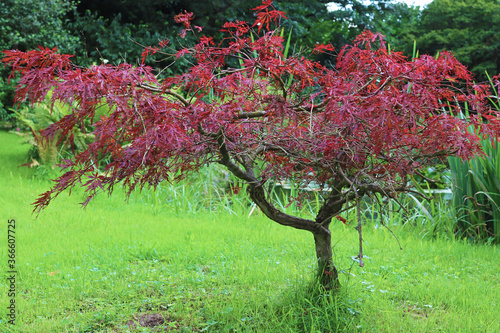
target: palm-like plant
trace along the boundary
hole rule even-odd
[[[449,157],[449,161],[452,174],[453,188],[453,201],[457,216],[459,229],[465,236],[475,239],[487,239],[500,241],[500,142],[488,140],[483,140],[482,144],[484,155],[466,161],[462,161],[455,157]],[[498,91],[498,75],[494,80],[489,78],[495,94],[489,98],[494,109],[500,110],[500,102]]]

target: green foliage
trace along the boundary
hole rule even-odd
[[[0,78],[0,121],[5,121],[10,119],[11,117],[11,112],[9,112],[9,108],[12,104],[13,94],[15,90],[13,86],[6,83],[4,79]]]
[[[397,50],[411,50],[406,43],[413,40],[414,35],[409,36],[410,32],[418,25],[421,12],[420,7],[411,6],[401,2],[395,3],[388,3],[383,10],[374,10],[373,19],[369,24],[368,28],[381,33],[386,36],[387,41],[391,47]],[[409,52],[405,55],[412,56],[412,52]]]
[[[71,34],[67,28],[68,19],[67,15],[75,9],[75,2],[68,0],[55,0],[51,1],[29,0],[5,0],[0,3],[0,50],[11,49],[27,50],[35,48],[39,45],[52,48],[56,47],[63,52],[72,53],[79,49],[80,45],[79,38]]]
[[[374,25],[377,21],[376,17],[385,17],[387,9],[391,6],[390,1],[386,0],[373,0],[368,2],[356,0],[346,0],[342,1],[334,1],[329,4],[331,11],[330,15],[334,22],[327,25],[333,28],[329,35],[329,42],[339,48],[349,43],[358,35],[363,31],[367,29],[371,29],[375,32],[382,32],[384,31],[374,30]]]
[[[405,37],[407,44],[406,48],[409,55],[413,41],[416,40],[420,50],[420,54],[428,54],[433,55],[444,49],[453,51],[457,59],[468,67],[481,80],[485,80],[485,71],[492,73],[500,73],[500,36],[497,29],[500,24],[500,3],[495,0],[435,0],[422,11],[420,20]]]
[[[42,135],[42,131],[71,113],[71,107],[60,103],[55,103],[51,106],[49,101],[37,104],[31,107],[26,106],[15,112],[15,116],[19,122],[28,128],[29,132],[21,134],[27,139],[24,141],[32,146],[28,155],[28,166],[40,166],[49,167],[53,169],[60,160],[68,157],[84,150],[93,139],[91,132],[90,122],[88,122],[81,127],[77,126],[69,133],[65,135],[61,132],[52,138],[48,139]]]
[[[317,44],[322,44],[333,43],[338,46],[340,41],[335,37],[344,30],[344,25],[338,21],[333,13],[328,11],[327,5],[333,1],[310,1],[296,0],[294,1],[277,1],[276,8],[285,12],[289,20],[283,22],[286,29],[292,33],[291,45],[297,48],[297,43],[302,47],[313,47]]]
[[[458,158],[452,157],[448,158],[451,169],[453,185],[453,202],[457,217],[459,221],[458,226],[462,234],[471,239],[478,241],[500,241],[500,145],[497,140],[493,141],[489,139],[481,141],[484,154],[483,156],[477,156],[467,161],[462,161]],[[495,94],[489,97],[492,108],[500,111],[499,95],[498,86],[496,86],[491,78],[486,73]],[[468,112],[467,107],[464,111]]]
[[[195,14],[194,24],[203,27],[202,34],[220,39],[223,37],[220,29],[225,22],[238,20],[253,23],[255,19],[250,10],[258,5],[259,1],[251,0],[231,1],[227,0],[211,1],[173,1],[147,0],[138,2],[125,0],[114,1],[90,0],[79,4],[76,22],[71,26],[74,33],[81,32],[84,39],[86,56],[92,61],[99,61],[103,58],[115,63],[122,61],[126,57],[130,63],[140,56],[141,48],[132,42],[132,39],[140,44],[149,46],[157,43],[161,39],[168,38],[173,45],[179,43],[178,34],[180,27],[168,25],[175,15],[185,10]],[[391,4],[386,0],[373,1],[368,4],[355,0],[341,1],[343,0],[331,1],[327,0],[315,1],[295,0],[291,1],[274,1],[273,5],[279,10],[284,11],[289,19],[283,25],[291,34],[291,47],[313,47],[319,43],[331,43],[339,49],[366,28],[374,28],[374,15],[378,22],[387,22],[376,26],[386,28],[383,32],[391,30],[394,35],[399,33],[400,28],[392,29],[388,26],[392,24],[406,26],[410,19],[400,23],[395,22],[401,16],[397,6]],[[390,20],[385,21],[386,14],[397,12]],[[329,11],[329,5],[337,3],[336,11]],[[322,60],[331,60],[332,56],[321,54]],[[189,45],[190,35],[184,43]]]
[[[159,40],[168,38],[173,46],[179,42],[178,34],[180,27],[169,24],[175,15],[185,10],[195,13],[195,24],[203,27],[203,34],[221,38],[220,28],[227,21],[244,20],[251,23],[255,20],[249,10],[257,6],[259,1],[251,0],[230,1],[226,0],[204,2],[163,0],[128,1],[94,0],[78,2],[67,0],[47,1],[25,0],[7,0],[0,5],[0,49],[16,49],[25,50],[35,48],[40,45],[52,48],[56,46],[64,53],[77,55],[75,62],[81,65],[101,62],[105,60],[111,63],[134,62],[141,57],[142,46],[155,45]],[[355,0],[317,1],[292,0],[294,1],[273,1],[276,8],[285,12],[290,19],[283,25],[292,32],[291,44],[294,48],[298,43],[302,47],[313,47],[318,43],[331,43],[339,49],[366,28],[381,32],[388,35],[388,40],[392,45],[401,33],[413,23],[418,9],[399,4],[393,4],[386,0],[381,0],[365,3]],[[322,61],[331,60],[332,55],[321,54]],[[328,11],[333,3],[337,4],[335,11]],[[161,67],[169,64],[160,62]]]
[[[468,161],[462,161],[458,158],[450,157],[449,159],[452,172],[452,179],[454,183],[453,190],[453,202],[459,221],[458,225],[462,233],[466,236],[474,240],[483,241],[491,239],[500,240],[500,144],[496,141],[494,145],[490,140],[483,140],[482,143],[485,154],[485,156],[476,157]]]
[[[446,189],[450,187],[450,171],[447,165],[438,162],[433,166],[428,167],[422,170],[421,174],[422,176],[418,175],[414,176],[414,181],[418,182],[419,186],[425,189]]]
[[[118,17],[120,18],[118,24],[125,28],[143,25],[153,33],[160,33],[164,37],[170,38],[172,42],[176,42],[178,27],[168,27],[166,22],[173,22],[173,16],[185,10],[195,13],[195,25],[203,27],[203,35],[213,36],[217,39],[222,36],[220,29],[225,22],[238,20],[252,23],[255,19],[250,10],[258,5],[260,1],[250,0],[244,0],[232,1],[228,0],[208,1],[189,1],[155,0],[135,1],[121,0],[115,1],[89,0],[79,5],[78,10],[81,14],[88,10],[94,15],[113,21]],[[293,44],[300,39],[302,45],[312,46],[317,42],[325,42],[325,40],[318,40],[314,38],[316,29],[321,29],[321,25],[334,17],[327,10],[326,4],[332,2],[327,0],[314,1],[294,0],[292,1],[274,1],[275,8],[285,11],[291,18],[293,29]]]
[[[120,12],[110,20],[95,13],[88,11],[82,14],[77,14],[74,22],[68,26],[74,31],[81,33],[82,42],[85,52],[77,52],[77,63],[84,65],[88,65],[93,62],[101,63],[102,61],[116,64],[127,62],[133,63],[140,59],[143,47],[155,44],[165,36],[161,32],[153,30],[148,24],[136,24],[123,22]]]

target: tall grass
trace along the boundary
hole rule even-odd
[[[16,167],[23,162],[27,147],[19,145],[19,137],[0,132],[0,190],[5,194],[0,198],[2,221],[13,218],[17,220],[17,322],[15,326],[8,325],[4,310],[0,310],[0,332],[60,333],[65,332],[152,332],[156,330],[186,332],[499,332],[500,328],[498,317],[500,293],[498,281],[498,246],[479,246],[460,241],[446,240],[440,237],[426,240],[417,234],[426,228],[425,218],[415,213],[404,218],[402,211],[384,212],[382,216],[395,235],[368,219],[364,232],[365,266],[360,268],[351,257],[357,254],[357,234],[351,212],[346,213],[349,225],[339,223],[331,226],[335,261],[341,271],[342,293],[335,296],[315,292],[311,283],[315,270],[315,257],[312,237],[307,233],[274,224],[256,210],[248,217],[251,206],[234,201],[223,206],[207,199],[210,190],[199,183],[192,183],[197,190],[182,189],[177,185],[166,185],[158,192],[134,193],[126,205],[124,192],[117,190],[112,197],[100,196],[84,210],[78,207],[84,191],[75,191],[71,197],[61,195],[35,221],[29,204],[50,185],[46,180],[34,177],[33,170]],[[159,328],[141,327],[134,324],[147,314],[160,314],[165,320]],[[6,309],[6,279],[0,279],[0,309]],[[7,261],[6,242],[0,242],[0,266],[3,272]],[[212,189],[216,196],[223,193]]]

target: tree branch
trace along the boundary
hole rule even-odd
[[[286,226],[292,227],[296,229],[305,230],[312,232],[313,234],[317,234],[319,232],[324,232],[329,233],[328,228],[324,227],[318,228],[318,224],[311,220],[301,218],[289,215],[281,211],[276,208],[267,200],[263,186],[263,184],[250,184],[247,191],[248,191],[250,197],[257,205],[267,217],[281,225]]]
[[[164,90],[157,87],[155,87],[149,84],[139,84],[141,85],[137,85],[142,88],[153,92],[162,93],[173,96],[178,100],[185,106],[189,106],[190,104],[184,97],[177,93],[169,89]]]
[[[359,260],[359,266],[362,267],[364,266],[363,257],[363,249],[362,244],[363,246],[362,229],[361,211],[360,206],[360,200],[359,196],[356,196],[356,201],[357,217],[358,223],[356,227],[357,232],[358,230],[359,238],[359,253],[357,257]]]
[[[245,119],[262,117],[267,115],[267,112],[263,111],[257,111],[253,112],[241,113],[234,117],[237,119]]]
[[[357,217],[357,226],[354,228],[358,231],[359,237],[359,252],[357,257],[355,257],[359,259],[359,266],[362,267],[364,266],[363,258],[362,243],[363,242],[362,235],[362,222],[361,218],[360,199],[360,194],[356,186],[346,175],[340,167],[339,171],[346,181],[350,184],[355,196],[356,203]]]
[[[221,154],[222,159],[218,162],[227,167],[229,171],[239,178],[246,181],[251,184],[255,184],[259,182],[257,178],[253,175],[249,173],[244,171],[240,168],[232,161],[228,150],[225,141],[225,137],[222,129],[217,133],[216,138],[219,146],[219,150]]]

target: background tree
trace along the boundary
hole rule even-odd
[[[178,28],[170,25],[174,20],[174,15],[185,10],[195,13],[194,24],[204,28],[203,34],[219,39],[224,36],[220,30],[226,21],[251,21],[255,18],[249,9],[255,6],[255,0],[247,0],[231,1],[227,0],[211,1],[189,1],[157,0],[133,1],[126,0],[112,1],[90,0],[79,3],[77,23],[74,28],[82,33],[85,39],[87,53],[93,59],[105,58],[116,63],[123,60],[123,55],[128,54],[127,59],[132,62],[140,57],[142,48],[132,43],[132,39],[144,45],[151,45],[166,37],[173,43],[177,43]],[[295,0],[278,2],[275,6],[279,9],[293,15],[285,25],[285,29],[292,34],[292,46],[300,40],[302,46],[313,46],[317,43],[325,43],[330,37],[329,29],[332,25],[333,16],[327,9],[328,0],[312,1]],[[194,36],[187,36],[189,42],[194,42]]]
[[[500,24],[500,3],[495,0],[435,0],[422,11],[420,22],[413,26],[410,33],[405,37],[407,44],[407,53],[411,54],[411,48],[415,39],[420,53],[433,55],[444,49],[453,51],[458,60],[468,67],[481,81],[486,79],[485,71],[494,74],[500,72],[500,38],[497,28]]]
[[[412,29],[413,29],[420,24],[421,8],[416,6],[410,6],[405,3],[397,2],[399,3],[387,3],[383,10],[374,11],[373,20],[369,22],[368,29],[381,33],[385,36],[388,43],[394,48],[398,50],[405,50],[407,56],[412,56],[413,50],[413,38],[416,36],[412,34]]]
[[[68,16],[75,8],[74,2],[67,0],[44,1],[32,0],[2,0],[0,3],[0,50],[12,49],[27,50],[35,48],[39,45],[44,45],[48,47],[56,47],[63,52],[75,54],[80,48],[80,38],[72,33],[68,27]],[[11,85],[5,84],[4,80],[8,74],[2,67],[0,70],[0,121],[9,119],[11,114],[9,109],[13,104],[14,90]]]
[[[57,47],[63,52],[68,52],[75,53],[80,45],[78,37],[71,34],[67,27],[67,15],[75,9],[75,5],[72,1],[66,0],[45,1],[29,0],[4,0],[0,5],[0,50],[11,49],[27,50],[35,48],[42,44],[48,47]]]
[[[193,24],[204,27],[203,34],[219,39],[224,37],[220,30],[223,24],[228,21],[253,21],[255,16],[248,10],[256,5],[254,0],[183,1],[161,0],[132,1],[126,0],[112,1],[90,0],[78,3],[78,13],[74,27],[75,34],[81,32],[84,38],[87,55],[94,61],[104,58],[116,63],[123,60],[125,54],[128,61],[132,62],[140,56],[141,48],[133,43],[132,39],[144,45],[150,45],[166,37],[176,44],[178,30],[171,25],[175,14],[185,10],[195,13]],[[273,4],[277,9],[288,13],[290,19],[282,23],[287,34],[291,32],[291,46],[313,47],[317,44],[330,43],[338,49],[350,42],[366,28],[373,28],[374,16],[383,17],[386,11],[394,11],[390,0],[380,0],[367,3],[356,0],[319,0],[315,1],[294,0],[290,1],[277,1]],[[335,61],[332,55],[320,54],[317,59],[324,61]],[[397,24],[395,19],[386,20],[385,27],[393,23]],[[189,35],[187,40],[194,41]]]
[[[75,35],[79,34],[83,46],[81,50],[77,52],[75,62],[81,65],[88,65],[105,61],[117,64],[124,62],[138,63],[144,45],[150,45],[155,44],[170,33],[161,32],[151,29],[149,24],[145,23],[136,24],[124,22],[121,13],[116,14],[112,19],[99,16],[97,12],[92,12],[88,11],[81,14],[76,12],[72,23],[68,25]],[[172,31],[167,28],[163,31]]]
[[[342,48],[334,70],[307,59],[307,53],[300,52],[287,57],[280,32],[285,13],[274,8],[269,0],[256,8],[255,32],[245,22],[228,22],[223,26],[227,37],[216,44],[213,38],[202,36],[196,45],[178,50],[170,49],[167,39],[143,51],[143,61],[152,53],[173,54],[173,59],[186,58],[193,64],[184,73],[159,80],[152,68],[145,66],[103,64],[82,69],[72,64],[68,55],[61,55],[49,49],[25,52],[7,51],[3,61],[22,74],[17,92],[17,101],[27,98],[32,102],[42,100],[50,90],[54,100],[76,105],[73,112],[43,132],[48,136],[67,132],[87,119],[92,119],[100,106],[109,105],[111,112],[95,123],[95,140],[86,150],[64,165],[66,172],[56,180],[55,186],[36,200],[36,210],[42,210],[59,194],[78,185],[85,186],[88,197],[84,206],[100,191],[112,192],[116,185],[122,185],[130,192],[139,187],[156,187],[161,181],[175,181],[207,164],[218,163],[248,185],[248,194],[266,216],[279,224],[311,232],[315,241],[319,281],[327,290],[338,285],[338,273],[332,258],[330,223],[343,220],[338,214],[356,206],[364,195],[396,197],[395,193],[412,191],[408,178],[436,159],[454,155],[465,158],[480,152],[479,138],[488,135],[496,139],[500,132],[499,114],[487,109],[485,102],[489,87],[474,85],[469,72],[450,53],[444,52],[437,58],[425,56],[409,62],[398,52],[388,52],[382,37],[367,31],[357,37],[353,45]],[[315,217],[310,218],[288,215],[274,205],[267,190],[269,183],[285,179],[304,185],[314,181],[326,193]],[[200,28],[191,24],[194,14],[183,12],[174,19],[183,25],[183,33],[198,33]],[[453,117],[459,110],[456,101],[467,102],[472,114],[467,120]],[[361,221],[358,208],[359,262],[363,264]],[[333,46],[320,44],[311,53],[330,52]],[[111,160],[101,172],[95,167],[103,157]],[[230,58],[237,59],[238,67],[228,66]],[[472,133],[467,129],[472,125],[478,130]]]
[[[374,18],[377,16],[383,16],[386,11],[391,4],[391,0],[366,1],[350,0],[340,1],[330,2],[329,7],[331,12],[330,17],[335,23],[336,29],[331,31],[330,40],[334,41],[334,45],[338,47],[351,43],[353,39],[363,31],[374,27]]]

